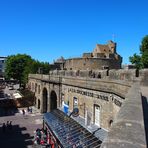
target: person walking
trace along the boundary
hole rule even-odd
[[[6,125],[7,124],[3,123],[2,128],[3,133],[7,132],[6,131]]]
[[[22,112],[24,116],[25,114],[25,110],[23,108]]]
[[[7,121],[6,126],[9,127],[9,121]]]
[[[10,121],[9,124],[9,129],[12,130],[12,121]]]

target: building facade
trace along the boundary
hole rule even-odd
[[[116,82],[108,80],[101,80],[100,78],[73,76],[59,75],[60,71],[56,76],[53,72],[53,74],[47,75],[38,75],[40,74],[29,75],[29,86],[30,90],[34,92],[36,97],[35,101],[36,106],[40,111],[44,113],[50,111],[54,109],[59,108],[63,110],[65,105],[68,106],[68,112],[72,112],[74,108],[78,108],[80,117],[81,117],[85,120],[85,124],[88,126],[94,125],[94,124],[107,130],[109,130],[111,125],[120,109],[121,106],[125,99],[125,95],[130,87],[130,83]]]
[[[5,67],[5,65],[6,57],[0,57],[0,78],[3,79],[4,79]]]

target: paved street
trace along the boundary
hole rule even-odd
[[[32,143],[34,132],[37,128],[42,128],[42,116],[40,113],[34,112],[31,114],[25,113],[27,114],[23,116],[21,112],[17,111],[19,112],[14,115],[10,116],[6,116],[0,117],[0,147],[3,148],[12,148],[10,147],[17,148],[30,148],[32,147]],[[6,128],[5,134],[2,129],[2,124],[7,122],[8,121],[12,121],[12,130],[8,128]]]

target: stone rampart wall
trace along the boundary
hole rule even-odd
[[[74,87],[77,89],[82,89],[82,91],[87,91],[83,89],[86,89],[94,91],[101,91],[110,93],[110,92],[118,95],[124,98],[125,98],[125,100],[122,105],[122,106],[114,120],[114,121],[107,138],[106,139],[103,143],[101,147],[102,148],[126,148],[124,147],[133,148],[146,148],[146,138],[144,126],[144,120],[142,103],[141,96],[140,84],[144,83],[145,84],[144,80],[148,80],[146,78],[148,70],[141,70],[139,73],[139,77],[136,77],[136,75],[135,70],[123,70],[115,71],[114,73],[113,69],[111,72],[110,70],[109,76],[105,75],[105,71],[99,71],[102,75],[104,72],[104,77],[98,78],[100,79],[93,77],[88,77],[88,73],[89,75],[93,72],[98,72],[96,71],[87,71],[85,74],[85,71],[51,71],[50,73],[48,82],[52,83],[53,82],[57,82],[61,83],[65,87],[71,86],[69,87]],[[32,82],[36,79],[42,79],[42,81],[47,81],[47,80],[48,75],[41,76],[43,75],[29,75],[29,78]],[[78,93],[76,97],[81,97]],[[134,81],[140,81],[135,83],[134,82]],[[81,72],[81,77],[80,75]],[[121,78],[122,75],[122,80]]]
[[[80,77],[91,78],[103,79],[110,80],[117,80],[128,81],[132,82],[139,81],[141,85],[143,85],[148,86],[148,69],[144,69],[137,71],[135,70],[137,69],[124,70],[126,69],[121,69],[117,70],[113,69],[111,70],[67,70],[63,71],[65,70],[61,70],[57,71],[59,70],[50,71],[50,75],[52,75],[57,76],[55,75],[64,76]]]
[[[140,88],[138,84],[134,84],[129,91],[123,104],[111,128],[107,138],[106,139],[103,143],[101,147],[102,148],[146,148],[146,137],[145,133],[144,124],[143,109],[142,105]]]
[[[93,78],[83,77],[77,77],[77,79],[74,77],[69,76],[49,75],[42,75],[42,76],[38,74],[30,74],[29,77],[29,79],[33,81],[34,80],[39,80],[46,81],[52,83],[60,83],[65,85],[74,86],[75,86],[92,90],[95,90],[109,92],[114,93],[124,98],[126,93],[128,92],[128,90],[131,86],[131,82],[125,82],[118,80],[109,80]],[[49,76],[48,79],[47,81],[47,76]]]
[[[105,58],[74,58],[72,59],[68,59],[65,61],[64,68],[68,70],[82,70],[80,69],[87,70],[98,69],[102,69],[102,66],[105,66],[110,68],[111,69],[120,69],[121,67],[121,61],[115,60],[117,59]]]
[[[114,93],[124,98],[128,91],[131,86],[131,83],[126,83],[119,81],[109,81],[94,79],[78,78],[77,79],[70,77],[62,77],[62,82],[60,82],[64,85],[79,87],[88,89],[93,90]]]

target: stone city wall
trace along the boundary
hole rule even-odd
[[[115,118],[121,106],[124,101],[125,96],[128,92],[129,88],[131,87],[131,83],[129,82],[124,82],[115,80],[113,81],[99,79],[95,78],[91,78],[77,77],[77,80],[75,77],[67,76],[62,76],[62,77],[58,75],[50,75],[50,76],[47,82],[47,75],[40,76],[36,74],[34,75],[29,75],[29,82],[31,86],[32,84],[31,90],[36,93],[35,94],[36,98],[40,101],[41,107],[43,104],[42,96],[43,88],[47,87],[48,93],[49,95],[51,90],[53,90],[58,94],[56,95],[62,94],[62,98],[60,99],[58,96],[58,106],[61,107],[62,105],[60,100],[64,100],[64,101],[69,102],[70,111],[74,110],[73,109],[73,101],[74,97],[78,98],[80,113],[80,117],[81,115],[84,119],[86,114],[90,116],[89,120],[90,124],[94,124],[94,106],[97,105],[100,107],[100,124],[102,128],[109,130],[110,126],[110,120],[114,121]],[[35,88],[36,84],[38,86],[40,85],[41,90],[39,94]],[[61,85],[54,85],[55,83],[59,83]],[[36,77],[43,79],[41,81]],[[41,112],[44,109],[40,108]],[[54,74],[56,73],[58,72],[54,72]],[[50,104],[50,102],[47,103]],[[48,111],[50,110],[49,108]]]
[[[121,67],[121,61],[115,60],[117,59],[105,58],[75,58],[71,59],[68,59],[66,60],[64,65],[64,69],[69,70],[82,70],[80,69],[87,70],[98,69],[102,69],[103,66],[109,67],[111,69],[120,69]]]
[[[143,109],[140,88],[139,84],[135,83],[130,89],[122,106],[111,128],[107,138],[105,140],[101,146],[101,148],[146,148],[146,139],[144,122]]]
[[[56,76],[56,75],[68,77],[70,76],[74,77],[78,77],[93,78],[103,79],[110,80],[115,80],[128,81],[132,82],[139,81],[141,86],[142,85],[148,86],[148,69],[143,69],[138,71],[135,69],[128,69],[130,70],[121,69],[117,70],[113,69],[111,70],[64,70],[66,71],[62,70],[58,70],[50,71],[50,73],[48,74],[52,75]]]
[[[29,82],[34,83],[36,78],[39,83],[39,79],[43,78],[42,80],[44,83],[52,85],[51,83],[55,81],[62,84],[62,89],[58,88],[56,89],[58,93],[58,89],[60,94],[64,94],[65,99],[75,97],[79,98],[79,102],[80,112],[81,116],[85,116],[84,113],[84,109],[83,104],[85,103],[86,110],[90,113],[94,112],[92,106],[95,104],[102,106],[101,112],[102,116],[100,125],[107,129],[109,128],[109,121],[113,119],[113,123],[107,138],[103,143],[101,147],[104,148],[126,148],[124,147],[133,148],[146,148],[146,138],[144,126],[144,119],[142,102],[141,95],[140,84],[148,84],[143,81],[145,80],[147,81],[146,77],[148,70],[140,70],[138,78],[136,75],[135,70],[128,70],[110,71],[109,76],[105,75],[105,71],[98,71],[104,73],[105,76],[100,78],[90,77],[89,72],[85,73],[85,71],[81,71],[84,75],[80,77],[80,70],[77,75],[77,71],[51,71],[49,76],[49,80],[47,82],[47,76],[35,75],[29,75]],[[112,101],[111,97],[107,102],[107,96],[109,99],[110,94],[114,94],[116,97]],[[70,108],[71,110],[73,105],[71,98],[70,101]],[[121,101],[122,97],[125,98],[123,102]],[[122,103],[121,109],[119,107],[120,103]],[[53,85],[51,89],[54,89]],[[122,75],[122,80],[120,79]],[[139,81],[139,83],[137,82],[134,81]],[[94,97],[94,93],[96,97]],[[92,120],[94,120],[92,116]],[[120,96],[121,98],[117,97]]]

